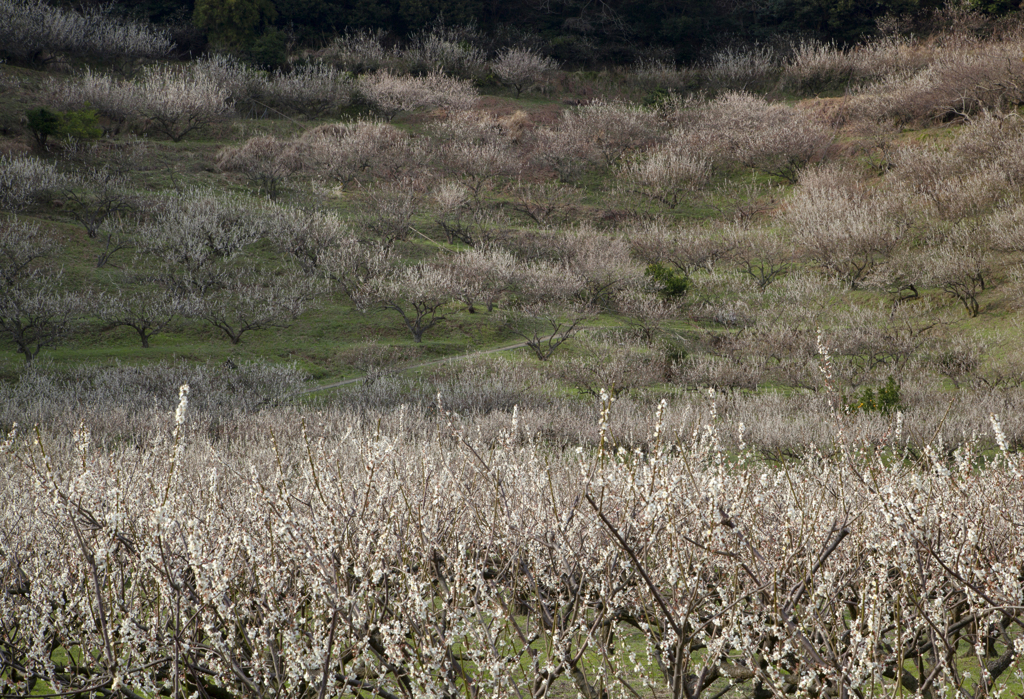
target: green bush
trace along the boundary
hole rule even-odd
[[[102,135],[102,130],[98,125],[98,116],[96,110],[86,109],[64,112],[55,112],[43,107],[27,111],[27,125],[40,148],[45,148],[49,137],[76,139],[96,138]]]
[[[248,51],[248,58],[251,63],[261,68],[272,70],[279,68],[287,62],[287,43],[285,34],[279,30],[271,28],[253,41]]]
[[[848,405],[851,411],[878,412],[888,415],[903,409],[900,386],[890,375],[886,383],[876,391],[868,387]]]
[[[682,273],[678,273],[659,263],[652,263],[645,269],[645,275],[653,280],[660,286],[659,293],[666,299],[680,298],[687,293],[690,283],[688,276]]]

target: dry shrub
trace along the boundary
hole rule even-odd
[[[476,89],[467,81],[447,76],[439,72],[433,72],[421,77],[396,75],[383,69],[372,73],[361,75],[356,84],[356,91],[367,104],[389,122],[399,113],[421,109],[441,109],[448,112],[464,111],[472,108],[478,97]]]
[[[514,91],[516,97],[542,79],[545,74],[558,68],[558,62],[548,57],[544,56],[528,48],[509,47],[500,51],[491,64],[491,70],[500,81]]]
[[[778,75],[781,65],[780,57],[770,46],[752,46],[750,47],[729,47],[716,52],[700,65],[700,75],[703,83],[713,90],[767,90]]]
[[[834,131],[797,109],[781,103],[770,102],[762,97],[743,92],[727,92],[684,115],[682,127],[671,138],[693,154],[708,158],[720,166],[739,164],[795,182],[800,168],[823,157],[834,139]]]
[[[335,180],[343,186],[356,182],[366,182],[376,179],[396,179],[422,166],[425,155],[407,133],[386,123],[371,121],[355,121],[357,122],[325,124],[305,132],[295,145],[304,171],[316,177]]]
[[[174,46],[166,32],[157,29],[150,24],[128,20],[114,15],[109,6],[94,6],[77,11],[70,8],[56,7],[40,0],[0,0],[0,45],[3,53],[24,61],[46,61],[61,53],[98,58],[104,60],[134,60],[166,56]]]
[[[824,166],[807,170],[801,176],[799,186],[779,216],[793,232],[795,242],[829,274],[855,288],[863,282],[876,264],[894,251],[905,238],[906,225],[892,215],[887,201],[855,178],[848,170],[837,166]]]
[[[538,130],[533,154],[536,161],[555,170],[563,180],[571,180],[578,176],[585,167],[596,165],[610,167],[628,154],[647,147],[661,139],[661,130],[657,115],[636,105],[611,102],[597,101],[566,111],[555,127]]]
[[[280,184],[293,174],[303,168],[303,162],[295,148],[273,136],[256,136],[240,146],[223,148],[217,155],[217,167],[224,172],[240,172],[267,192],[271,199],[277,195]]]
[[[629,242],[634,255],[647,264],[668,264],[689,275],[699,269],[711,271],[720,263],[731,258],[740,243],[732,229],[710,230],[700,226],[676,226],[662,220],[656,219],[644,223],[629,234]]]
[[[408,239],[412,232],[411,221],[419,210],[423,194],[419,190],[419,183],[406,179],[390,182],[383,182],[365,189],[358,222],[359,229],[372,240],[378,241],[387,247],[392,246],[395,242]]]
[[[394,69],[395,53],[389,49],[385,48],[382,42],[383,30],[374,31],[368,30],[354,31],[350,30],[336,38],[326,47],[315,54],[317,58],[331,63],[342,71],[358,75],[386,68]]]
[[[618,178],[630,191],[674,209],[680,202],[680,197],[704,188],[710,178],[712,166],[710,160],[690,154],[678,141],[674,140],[667,144],[656,146],[623,162],[619,167]]]
[[[993,40],[969,46],[954,41],[937,50],[927,66],[917,71],[892,74],[859,90],[851,104],[851,114],[875,121],[891,121],[903,125],[922,125],[933,121],[968,120],[988,110],[1002,115],[1024,100],[1024,70],[1019,59],[1022,49],[1020,39]]]
[[[353,91],[353,82],[347,73],[340,72],[334,66],[318,61],[301,65],[286,73],[280,70],[276,71],[262,88],[262,97],[271,105],[287,112],[302,114],[309,119],[318,118],[336,111],[350,102]]]
[[[505,116],[498,117],[497,121],[499,125],[505,132],[513,143],[520,143],[528,132],[533,129],[535,125],[529,113],[523,110],[517,110]]]

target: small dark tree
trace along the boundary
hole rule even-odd
[[[689,277],[682,273],[678,273],[659,263],[652,263],[645,269],[645,276],[651,279],[656,285],[661,296],[666,299],[677,299],[683,297],[688,291],[690,284]]]
[[[40,149],[45,149],[49,136],[55,136],[59,133],[61,121],[58,114],[43,107],[27,111],[27,125],[35,140]]]
[[[41,149],[45,149],[49,137],[77,139],[97,138],[102,135],[103,131],[97,124],[98,116],[95,110],[87,109],[65,112],[54,112],[43,107],[27,111],[27,125],[37,144]]]

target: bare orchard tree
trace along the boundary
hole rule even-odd
[[[232,89],[223,79],[225,64],[211,60],[190,62],[183,67],[169,64],[151,66],[136,80],[120,80],[107,74],[88,70],[80,80],[55,82],[49,86],[47,98],[51,105],[60,110],[91,108],[120,123],[137,119],[144,130],[151,130],[167,136],[176,142],[193,132],[228,116],[233,112]]]
[[[187,310],[188,306],[181,297],[164,288],[120,288],[113,294],[100,297],[97,301],[94,313],[105,325],[116,327],[129,327],[137,333],[143,348],[149,348],[151,338],[163,331]]]
[[[782,232],[757,226],[751,228],[743,227],[736,230],[738,245],[733,256],[742,271],[752,279],[762,291],[789,271],[793,265],[794,252],[793,247]]]
[[[556,222],[566,222],[575,216],[577,206],[582,199],[580,192],[575,187],[555,181],[525,182],[521,178],[511,188],[512,200],[510,204],[513,209],[523,214],[540,226],[546,226]]]
[[[971,223],[957,225],[939,244],[932,247],[925,259],[926,271],[926,283],[940,288],[961,303],[971,317],[976,317],[981,311],[979,297],[992,283],[991,275],[993,263],[990,238],[985,230]]]
[[[470,200],[467,188],[461,183],[454,181],[445,181],[436,186],[432,193],[432,198],[434,213],[434,220],[445,234],[448,243],[460,242],[469,245],[474,244],[473,235],[470,221],[472,214],[469,208]]]
[[[63,288],[61,274],[51,271],[20,280],[17,284],[0,289],[0,329],[14,344],[18,353],[24,356],[26,363],[31,363],[42,349],[64,342],[72,333],[74,323],[82,316],[87,303],[83,296],[70,292]]]
[[[677,144],[671,143],[663,145],[657,145],[622,162],[618,169],[619,181],[627,191],[660,203],[674,209],[680,202],[680,198],[704,188],[711,174],[711,160],[691,154]]]
[[[560,346],[575,335],[585,321],[593,317],[595,311],[580,300],[580,295],[585,295],[588,284],[585,278],[568,266],[543,262],[536,262],[519,267],[503,308],[495,319],[504,330],[520,337],[540,361],[548,360]]]
[[[523,91],[531,87],[542,79],[544,75],[558,69],[558,62],[527,48],[510,47],[499,52],[496,58],[491,64],[491,69],[495,76],[505,85],[514,91],[516,98],[520,96]]]
[[[444,145],[440,150],[440,158],[444,171],[461,176],[462,181],[470,193],[475,207],[479,207],[481,197],[494,181],[500,178],[515,177],[520,173],[522,165],[517,152],[511,144],[499,142],[488,142],[456,141]]]
[[[425,333],[447,319],[447,313],[454,301],[462,295],[464,286],[463,280],[456,275],[450,266],[436,263],[424,262],[412,266],[392,269],[388,272],[368,280],[355,294],[356,306],[365,311],[371,308],[379,308],[397,313],[417,343],[421,342]]]
[[[648,147],[662,139],[664,130],[656,114],[639,106],[617,102],[594,101],[590,104],[568,110],[562,115],[562,119],[551,128],[538,130],[532,156],[536,163],[555,169],[562,180],[573,180],[587,167],[600,166],[611,167],[624,157]]]
[[[86,304],[81,296],[70,293],[64,288],[61,271],[53,266],[51,255],[57,248],[56,244],[35,225],[27,224],[14,217],[0,219],[0,329],[16,346],[18,353],[23,354],[27,363],[31,362],[43,348],[60,343],[71,334],[74,321],[81,315]]]
[[[47,259],[57,250],[57,246],[52,239],[41,231],[38,225],[23,222],[15,216],[0,218],[0,289],[10,288],[38,274]]]
[[[275,274],[265,270],[249,269],[233,272],[226,281],[224,287],[205,296],[194,295],[185,299],[184,315],[200,319],[223,331],[233,345],[240,344],[243,334],[250,331],[272,328],[286,328],[302,313],[314,304],[316,298],[323,290],[322,283],[301,274],[290,273]]]
[[[289,177],[303,167],[302,159],[292,145],[278,140],[275,136],[265,135],[252,138],[240,146],[229,146],[219,152],[217,158],[217,167],[223,172],[238,172],[244,175],[272,198],[277,196],[280,185]]]
[[[581,303],[568,301],[561,303],[542,302],[538,301],[513,306],[502,311],[500,318],[501,326],[509,332],[520,337],[538,360],[543,361],[550,359],[557,349],[576,334],[584,323],[596,314]]]
[[[635,338],[623,337],[621,333],[601,336],[591,331],[584,331],[577,336],[572,356],[555,357],[550,363],[552,373],[563,383],[575,388],[580,395],[598,399],[604,391],[613,398],[635,389],[656,384],[662,381],[666,370],[662,359],[655,357],[649,347]]]
[[[87,6],[77,9],[52,4],[39,0],[4,0],[0,5],[0,40],[6,52],[20,59],[42,64],[52,61],[62,54],[112,61],[124,68],[139,60],[165,57],[174,47],[168,32],[143,21],[128,20],[116,14],[114,9],[108,5]]]
[[[319,118],[336,111],[350,102],[353,90],[352,79],[347,73],[340,71],[332,65],[317,61],[297,66],[287,73],[278,68],[263,87],[262,95],[271,105],[289,112],[302,114],[309,119]]]
[[[408,239],[412,232],[412,218],[419,210],[422,194],[419,183],[408,178],[395,182],[386,182],[366,189],[359,217],[359,227],[369,240],[376,241],[388,248],[392,247],[396,242]]]
[[[796,243],[829,274],[845,282],[852,288],[857,288],[871,272],[873,267],[895,251],[906,237],[906,223],[889,210],[889,202],[858,181],[852,181],[841,167],[825,166],[805,171],[800,178],[800,186],[779,216],[792,230]]]
[[[682,304],[678,298],[667,298],[653,290],[640,288],[630,288],[622,291],[616,296],[616,306],[618,311],[623,314],[626,323],[648,344],[652,344],[660,333],[665,322],[679,317],[682,312]]]
[[[131,87],[136,96],[135,113],[146,121],[153,130],[166,136],[177,142],[183,139],[186,135],[224,118],[233,112],[233,104],[230,100],[230,91],[198,64],[190,64],[185,70],[179,70],[172,66],[158,66],[147,71],[139,81]]]
[[[686,145],[693,156],[710,158],[718,166],[742,165],[795,183],[802,167],[825,156],[835,137],[833,130],[812,116],[786,104],[770,101],[760,96],[745,92],[725,92],[708,102],[684,113],[680,129],[672,134],[672,140]]]
[[[1003,252],[1014,253],[1024,252],[1024,204],[1017,204],[998,208],[986,221],[993,249]]]
[[[326,259],[334,249],[347,245],[353,240],[351,231],[347,223],[336,212],[316,210],[309,211],[296,208],[280,206],[268,210],[266,214],[271,241],[278,251],[289,256],[299,264],[305,274],[312,275],[324,272]]]
[[[15,212],[22,210],[40,199],[69,185],[73,178],[59,171],[55,165],[33,156],[16,156],[0,155],[0,209]]]
[[[514,292],[521,283],[521,265],[514,255],[508,251],[500,248],[485,245],[453,255],[449,264],[453,273],[462,280],[462,287],[459,299],[465,306],[469,313],[476,313],[478,304],[491,313],[510,293]]]
[[[305,172],[314,177],[334,181],[345,187],[354,183],[367,183],[375,179],[396,179],[422,167],[427,158],[419,141],[411,138],[409,134],[386,123],[374,121],[358,121],[350,123],[336,123],[326,124],[307,131],[291,145]]]
[[[119,215],[104,221],[97,231],[97,239],[101,246],[97,256],[96,268],[102,268],[108,265],[118,267],[111,262],[114,256],[123,251],[131,250],[135,247],[137,232],[142,225],[142,217],[137,215]]]
[[[89,238],[97,238],[101,228],[108,219],[126,214],[138,206],[138,199],[132,191],[130,178],[124,174],[100,166],[80,175],[59,190],[66,203],[66,210],[72,219],[83,225]]]
[[[587,307],[593,305],[608,308],[613,307],[616,294],[625,289],[645,285],[644,269],[631,256],[629,242],[623,237],[610,235],[587,225],[582,225],[576,229],[561,234],[555,239],[560,255],[577,280],[583,280],[583,285],[576,293],[576,298]]]
[[[734,231],[728,228],[716,229],[697,225],[675,226],[661,219],[643,223],[630,235],[629,242],[635,256],[647,264],[658,264],[669,265],[682,272],[690,274],[699,269],[711,272],[718,264],[732,259],[741,244]]]
[[[163,284],[183,294],[204,294],[223,285],[229,273],[228,263],[246,247],[267,233],[263,228],[266,223],[262,216],[265,207],[257,200],[215,194],[198,188],[158,198],[149,209],[136,234],[137,259],[149,258],[157,262],[153,274]]]

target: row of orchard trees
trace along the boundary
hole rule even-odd
[[[563,262],[540,260],[522,261],[501,248],[467,249],[410,265],[398,258],[392,245],[354,237],[350,227],[334,214],[304,211],[250,198],[219,195],[200,190],[189,190],[152,199],[144,210],[108,219],[96,230],[104,258],[132,255],[130,264],[115,277],[112,288],[70,290],[57,263],[58,246],[38,225],[13,216],[0,221],[0,325],[27,360],[68,336],[77,321],[91,317],[108,326],[128,326],[138,334],[143,346],[181,317],[202,320],[219,329],[235,344],[250,330],[285,326],[334,291],[348,296],[361,311],[377,307],[397,313],[416,341],[455,310],[502,309],[494,317],[525,338],[543,360],[596,308],[627,298],[663,319],[672,314],[673,301],[664,284],[630,261],[626,243],[604,246],[593,230],[557,236],[566,254]],[[550,324],[549,333],[537,329],[537,324]]]
[[[318,127],[289,142],[262,136],[220,153],[221,169],[242,171],[271,190],[281,178],[278,163],[296,161],[296,170],[331,178],[343,188],[358,184],[365,211],[354,222],[265,200],[192,190],[153,196],[131,195],[116,152],[101,166],[69,174],[37,158],[2,158],[2,198],[7,209],[29,209],[59,193],[63,211],[81,224],[98,249],[98,266],[131,263],[141,273],[120,278],[121,293],[105,297],[105,322],[133,326],[144,343],[177,316],[200,318],[223,330],[234,343],[250,330],[287,323],[330,290],[345,292],[360,308],[380,307],[397,313],[417,341],[455,309],[501,308],[505,326],[525,336],[541,357],[540,340],[570,332],[596,309],[622,312],[651,336],[660,322],[678,315],[687,277],[735,267],[761,293],[807,261],[849,288],[878,288],[902,300],[939,287],[974,316],[981,312],[983,292],[1007,280],[1007,264],[1024,249],[1021,207],[1010,195],[1024,138],[1013,121],[981,118],[946,145],[892,149],[892,169],[877,186],[868,186],[859,172],[839,165],[783,170],[799,182],[794,195],[768,218],[717,226],[680,226],[652,220],[613,234],[586,226],[520,238],[507,236],[497,247],[485,197],[493,188],[513,186],[514,208],[538,222],[549,220],[543,208],[560,206],[554,195],[574,192],[569,186],[512,180],[522,167],[522,135],[515,122],[455,116],[430,127],[431,138],[413,137],[383,122],[359,122]],[[58,276],[44,272],[52,246],[33,224],[11,217],[3,222],[7,329],[28,358],[67,332],[81,296],[53,292]],[[531,135],[550,146],[537,156],[555,159],[562,140],[622,168],[622,153],[641,148],[655,117],[627,106],[598,104],[567,117],[564,124]],[[396,252],[413,232],[412,219],[426,190],[432,194],[435,227],[452,241],[477,247],[409,265]],[[650,144],[626,164],[659,162],[658,154],[707,132],[701,111],[755,100],[732,93],[702,108],[666,142]],[[730,167],[738,153],[758,152],[760,168],[800,167],[782,156],[791,148],[753,150],[758,140],[731,142],[724,127],[717,142],[705,146],[720,159],[715,167]],[[599,144],[589,139],[593,121],[610,125]],[[710,288],[703,301],[721,304]]]
[[[1022,679],[1024,468],[993,419],[1001,451],[984,459],[969,442],[949,456],[930,449],[915,457],[895,445],[860,448],[838,438],[830,449],[783,468],[742,455],[732,462],[721,448],[712,413],[705,428],[681,435],[656,421],[644,451],[618,450],[604,420],[600,449],[554,454],[523,437],[514,419],[497,443],[474,443],[453,415],[430,440],[408,434],[398,416],[384,428],[352,418],[321,434],[287,422],[260,423],[238,446],[213,448],[188,429],[186,385],[171,431],[151,447],[104,451],[84,431],[57,443],[9,434],[0,451],[0,649],[0,692],[15,699],[39,694],[243,698],[414,697],[539,699],[569,691],[590,699],[648,695],[700,699],[730,694],[748,697],[960,696],[982,699],[1009,691]]]

